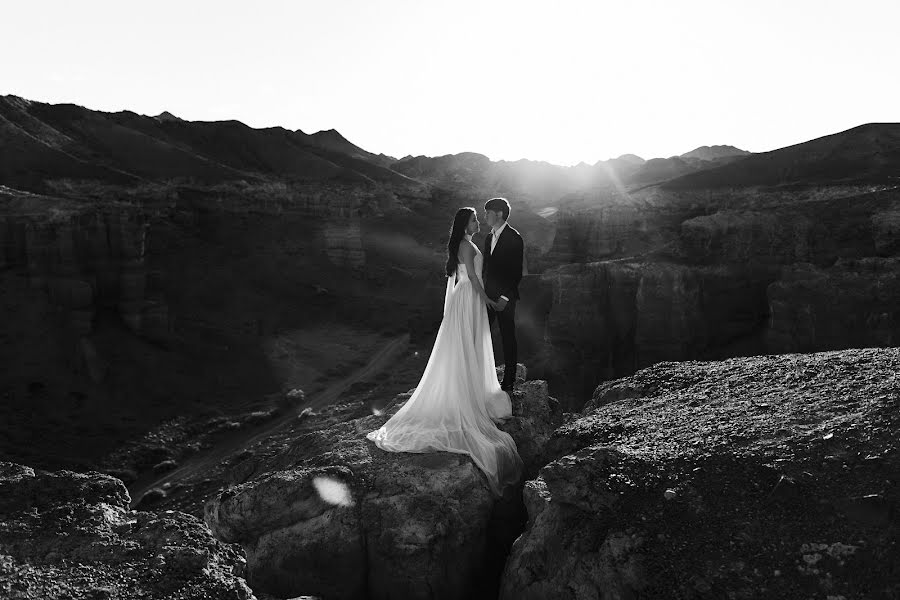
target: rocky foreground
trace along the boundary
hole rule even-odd
[[[118,479],[99,473],[47,472],[8,462],[0,462],[0,598],[15,600],[60,600],[67,599],[250,600],[255,597],[241,576],[245,562],[240,550],[217,541],[197,517],[174,511],[146,512],[128,510],[129,496],[124,484]]]
[[[127,493],[117,480],[96,474],[42,473],[6,463],[0,479],[0,593],[15,598],[189,598],[250,598],[241,575],[259,597],[388,598],[631,598],[769,598],[900,599],[900,347],[741,358],[718,362],[661,363],[598,387],[582,414],[561,413],[543,381],[522,381],[513,399],[514,417],[502,426],[515,438],[527,467],[525,487],[498,501],[491,496],[483,476],[466,457],[449,453],[405,454],[382,452],[364,437],[397,410],[407,396],[402,394],[383,414],[361,416],[358,412],[297,433],[279,452],[254,455],[229,467],[234,484],[213,495],[205,508],[205,519],[217,542],[199,520],[177,511],[127,512]],[[220,542],[241,543],[247,564],[230,547]]]
[[[741,358],[718,362],[659,363],[632,376],[600,385],[582,414],[556,430],[547,448],[549,461],[524,489],[529,525],[515,543],[503,573],[501,598],[806,598],[877,599],[900,598],[900,350],[895,348]]]
[[[248,480],[224,491],[206,505],[205,519],[219,539],[242,544],[247,554],[248,580],[254,589],[285,598],[308,594],[332,598],[449,598],[495,597],[504,557],[523,524],[520,486],[498,501],[492,496],[484,477],[467,456],[450,453],[413,454],[384,452],[364,436],[379,427],[409,398],[407,393],[382,414],[357,418],[299,435],[284,453],[248,463]],[[540,451],[561,417],[543,381],[520,381],[521,388],[514,397],[514,416],[502,426],[516,439],[528,472],[535,473],[542,462]]]

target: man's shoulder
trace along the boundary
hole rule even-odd
[[[522,236],[519,231],[512,227],[511,225],[507,224],[506,229],[507,229],[516,237],[522,240]]]

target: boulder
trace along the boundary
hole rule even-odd
[[[95,472],[39,471],[16,463],[0,462],[0,597],[21,599],[118,598],[176,599],[221,598],[250,600],[256,598],[241,577],[245,562],[237,550],[216,540],[201,520],[187,514],[171,511],[157,513],[128,510],[129,496],[124,484],[116,478]]]
[[[516,442],[518,451],[524,462],[526,477],[534,477],[540,467],[546,464],[545,451],[547,443],[553,431],[562,421],[562,412],[558,401],[549,396],[547,382],[543,380],[535,380],[521,383],[511,396],[512,410],[513,416],[498,427],[510,434]]]
[[[492,495],[483,474],[466,455],[451,453],[395,453],[383,451],[365,437],[368,432],[378,429],[410,396],[402,393],[385,412],[310,429],[296,437],[288,449],[256,461],[248,480],[222,491],[205,506],[205,519],[216,536],[224,541],[242,543],[248,556],[248,579],[255,590],[281,596],[315,595],[330,598],[469,598],[497,586],[502,559],[522,525],[519,497],[521,488],[509,489],[500,500]],[[514,415],[502,427],[513,435],[527,464],[534,470],[543,444],[553,429],[551,421],[558,412],[546,392],[546,381],[530,381],[513,394]],[[535,443],[520,436],[535,436]]]
[[[550,461],[522,492],[528,513],[526,531],[514,543],[503,574],[500,598],[847,598],[896,598],[900,593],[900,550],[897,546],[900,518],[900,436],[900,395],[898,391],[900,348],[741,358],[718,362],[659,363],[618,382],[604,384],[580,416],[555,430],[546,452]]]

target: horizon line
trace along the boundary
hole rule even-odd
[[[31,103],[37,103],[52,106],[75,106],[93,112],[108,114],[128,113],[147,118],[157,119],[162,115],[167,113],[178,120],[188,123],[237,123],[255,131],[278,129],[293,133],[299,133],[310,137],[323,133],[334,132],[355,147],[369,154],[391,158],[398,162],[409,158],[443,158],[471,154],[482,156],[493,163],[511,163],[524,162],[541,163],[564,169],[571,169],[584,166],[593,167],[629,156],[637,157],[646,163],[652,160],[666,160],[677,158],[703,148],[728,147],[755,155],[768,153],[854,130],[865,126],[899,124],[900,122],[883,121],[862,123],[849,128],[768,150],[760,151],[751,151],[729,144],[705,144],[679,154],[646,158],[634,152],[627,152],[605,159],[598,159],[594,164],[583,160],[573,164],[561,164],[542,159],[525,158],[511,159],[494,159],[482,152],[467,150],[451,153],[430,155],[409,153],[399,158],[382,152],[374,152],[354,143],[337,128],[322,129],[309,134],[301,129],[290,129],[282,125],[254,126],[235,118],[210,120],[196,119],[198,120],[184,119],[166,108],[156,115],[140,113],[127,108],[118,110],[105,110],[97,109],[73,102],[62,102],[54,103],[29,98],[12,93],[0,96],[6,98],[12,97]]]

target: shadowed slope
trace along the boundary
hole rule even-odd
[[[792,184],[814,185],[827,183],[895,182],[900,180],[900,123],[869,123],[835,134],[769,152],[756,154],[733,163],[699,173],[687,175],[664,185],[669,190]]]

